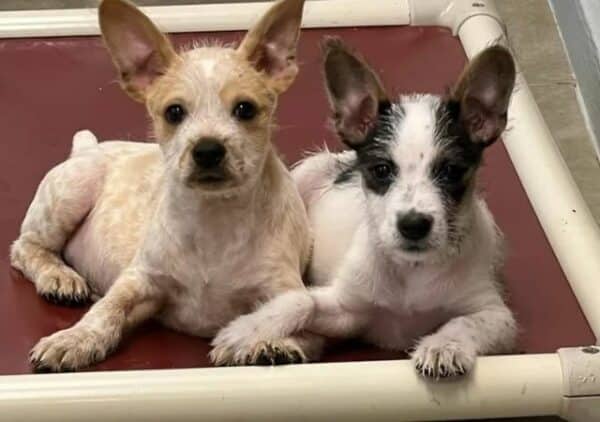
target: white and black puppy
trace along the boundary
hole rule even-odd
[[[462,375],[470,371],[477,355],[504,352],[512,349],[516,335],[515,319],[503,300],[498,274],[503,255],[501,235],[483,199],[476,192],[476,178],[485,148],[497,140],[506,127],[508,106],[515,80],[515,66],[509,51],[499,46],[488,48],[472,61],[448,96],[422,95],[402,96],[393,102],[388,99],[378,77],[363,60],[335,38],[325,42],[325,76],[336,128],[340,138],[353,150],[340,153],[320,152],[301,162],[294,170],[294,176],[308,211],[315,237],[310,276],[316,287],[311,290],[286,293],[270,302],[253,314],[241,317],[224,329],[214,341],[216,348],[234,351],[238,354],[251,353],[256,344],[285,336],[295,331],[308,330],[332,337],[359,337],[386,349],[411,350],[416,367],[425,376],[438,377]]]

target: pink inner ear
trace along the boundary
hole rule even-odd
[[[288,67],[288,52],[280,49],[277,43],[273,42],[261,44],[259,47],[258,59],[256,61],[257,70],[263,71],[269,75],[275,76],[285,71]]]
[[[121,47],[118,51],[118,61],[121,67],[121,72],[136,89],[143,89],[150,85],[155,78],[164,72],[164,64],[159,53],[152,44],[151,40],[136,31],[130,29],[122,32],[122,40]]]
[[[359,98],[354,98],[355,105],[351,106],[351,112],[348,118],[348,124],[352,126],[354,130],[366,135],[366,134],[371,128],[373,126],[377,108],[372,97],[367,94]]]
[[[501,125],[497,118],[493,116],[489,116],[489,117],[482,121],[479,128],[476,133],[479,139],[481,139],[486,145],[494,141],[500,136],[501,130]]]
[[[142,64],[146,62],[148,58],[152,53],[153,50],[145,40],[141,39],[138,35],[133,32],[125,34],[124,44],[125,48],[123,51],[124,59],[129,62],[129,67],[133,69],[138,68]]]
[[[363,139],[374,126],[377,115],[377,105],[373,98],[367,94],[354,93],[347,98],[344,104],[340,104],[341,106],[339,113],[341,117],[341,132],[346,141],[353,142],[361,142]]]
[[[355,119],[357,128],[361,133],[365,134],[373,127],[376,114],[376,105],[371,97],[367,95],[361,100],[356,113]]]
[[[492,112],[487,111],[483,105],[478,101],[474,99],[467,99],[465,102],[466,110],[463,118],[468,131],[473,139],[484,144],[488,144],[496,140],[499,136],[503,129],[504,125],[502,121],[503,117],[496,115]]]

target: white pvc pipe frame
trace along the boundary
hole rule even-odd
[[[331,420],[362,421],[370,419],[399,421],[559,415],[567,412],[566,381],[558,354],[479,357],[475,372],[467,379],[456,382],[428,383],[417,377],[410,361],[362,362],[335,364],[318,364],[269,368],[260,367],[116,372],[93,372],[73,374],[1,376],[0,381],[0,420],[27,421],[208,420],[257,420]],[[540,222],[596,337],[600,337],[600,264],[600,232],[561,155],[523,77],[519,75],[510,109],[511,129],[503,137],[508,152]],[[307,2],[303,27],[382,26],[387,25],[444,26],[460,38],[469,59],[491,43],[506,43],[503,27],[492,0],[324,0]],[[164,31],[171,32],[246,30],[268,7],[269,3],[149,7],[144,10]],[[99,31],[95,9],[34,11],[0,12],[0,38],[97,35]]]

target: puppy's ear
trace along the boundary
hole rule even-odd
[[[506,48],[499,46],[493,46],[485,50],[475,57],[463,72],[451,95],[451,100],[459,104],[459,118],[473,142],[488,146],[497,140],[507,126],[507,112],[511,95],[514,87],[516,73],[514,61],[511,54]]]
[[[279,0],[270,9],[246,35],[237,51],[260,72],[264,73],[271,81],[273,86],[278,93],[284,92],[294,80],[298,72],[296,52],[299,36],[304,4],[304,0]]]
[[[381,110],[389,106],[389,102],[381,82],[378,76],[361,57],[345,46],[341,40],[332,37],[325,40],[323,44],[324,58],[324,67],[327,91],[334,118],[335,127],[342,141],[352,148],[358,148],[366,142],[368,133],[373,129],[377,122]]]
[[[148,87],[152,85],[156,78],[164,74],[177,56],[170,42],[143,13],[132,4],[125,0],[103,0],[99,8],[99,21],[102,35],[120,75],[121,86],[133,98],[138,101],[144,101]]]

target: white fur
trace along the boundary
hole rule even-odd
[[[208,78],[213,77],[214,74],[214,70],[216,66],[216,60],[207,59],[200,62],[200,65],[202,68],[206,77]]]

